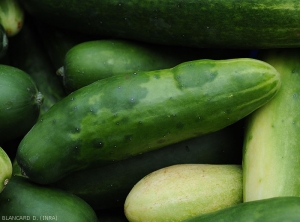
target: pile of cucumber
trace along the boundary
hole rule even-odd
[[[300,20],[299,12],[300,2],[293,0],[280,1],[188,0],[159,1],[145,0],[71,0],[0,0],[0,221],[38,221],[107,222],[111,221],[148,222],[202,222],[228,221],[275,222],[300,220]]]

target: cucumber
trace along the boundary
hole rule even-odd
[[[17,35],[22,28],[23,27],[24,19],[24,10],[21,6],[18,0],[0,0],[0,23],[3,26],[8,37],[11,37]]]
[[[207,50],[198,50],[193,48],[161,46],[125,40],[115,39],[103,39],[99,40],[86,41],[72,47],[67,53],[64,59],[64,65],[58,69],[57,73],[62,76],[64,85],[68,92],[72,92],[97,80],[120,74],[137,71],[145,71],[170,68],[183,62],[198,59],[223,59],[244,57],[246,55],[245,51],[239,50],[215,50],[211,49]]]
[[[0,170],[1,168],[0,175],[0,194],[9,182],[12,175],[12,164],[11,160],[5,151],[0,146]]]
[[[2,60],[5,59],[6,59],[6,55],[9,43],[8,38],[3,26],[0,23],[0,55],[1,63],[2,65]]]
[[[0,64],[0,123],[0,144],[6,141],[23,136],[27,133],[36,122],[39,116],[40,111],[40,107],[43,102],[43,95],[39,92],[35,83],[31,77],[27,73],[22,70],[12,66]]]
[[[240,120],[272,99],[280,87],[280,77],[278,72],[267,63],[255,59],[239,58],[241,59],[217,60],[199,60],[182,63],[172,68],[159,70],[129,73],[99,80],[89,85],[75,91],[51,107],[40,119],[21,141],[16,154],[18,163],[28,177],[38,183],[46,184],[54,182],[72,172],[104,165],[188,139],[219,130]]]
[[[66,94],[64,88],[60,78],[56,74],[56,70],[52,64],[50,59],[45,50],[43,44],[39,35],[37,31],[33,25],[31,20],[27,17],[22,29],[18,35],[11,38],[10,41],[11,42],[9,51],[8,51],[10,58],[10,64],[15,67],[19,68],[29,74],[35,82],[39,90],[43,94],[44,98],[43,103],[40,108],[40,114],[42,114],[48,110],[51,106],[63,98]]]
[[[159,222],[170,221],[181,221],[195,216],[212,212],[242,203],[242,170],[240,165],[221,165],[199,164],[180,164],[159,169],[149,174],[135,184],[125,200],[124,207],[125,217],[131,222],[141,222],[145,221],[150,222],[161,221]]]
[[[239,122],[227,127],[222,130],[167,146],[163,148],[132,157],[109,165],[96,168],[83,170],[73,173],[51,185],[51,186],[65,190],[78,196],[84,200],[96,210],[120,207],[123,207],[126,197],[134,185],[145,176],[150,173],[161,168],[177,164],[197,163],[208,164],[241,164],[243,139],[243,120]],[[19,166],[14,173],[22,174]]]
[[[95,212],[88,204],[78,197],[61,190],[41,186],[31,182],[29,179],[18,176],[13,176],[7,186],[0,195],[0,213],[2,220],[8,220],[13,221],[24,220],[33,221],[37,220],[41,221],[59,221],[63,222],[67,221],[78,222],[90,222],[97,221],[97,217]]]
[[[275,67],[280,73],[282,81],[282,87],[272,101],[254,112],[247,118],[246,131],[243,154],[244,184],[244,202],[248,201],[274,197],[279,196],[300,196],[300,182],[299,178],[300,170],[300,164],[298,158],[300,151],[299,149],[300,143],[299,135],[300,131],[300,118],[299,114],[300,110],[299,100],[300,90],[300,86],[298,83],[300,80],[300,53],[299,49],[276,49],[272,50],[260,51],[260,59],[267,62]]]
[[[252,49],[265,48],[300,47],[299,34],[300,30],[299,23],[299,14],[300,2],[296,0],[279,0],[269,1],[253,0],[249,1],[221,0],[208,1],[204,0],[166,0],[162,1],[144,0],[103,0],[99,1],[87,0],[83,3],[79,0],[27,0],[21,2],[29,13],[37,19],[56,26],[89,34],[110,37],[124,38],[164,45],[177,45],[206,48],[245,48]]]
[[[276,197],[265,199],[252,201],[239,204],[204,215],[200,215],[189,219],[183,220],[183,222],[223,222],[227,221],[236,222],[270,222],[295,221],[295,222],[300,220],[300,197],[292,196],[288,197]]]

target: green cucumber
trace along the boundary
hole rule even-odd
[[[60,78],[56,75],[56,71],[52,64],[50,59],[44,47],[40,37],[37,31],[33,25],[31,19],[30,21],[28,17],[22,29],[19,34],[15,36],[10,39],[10,48],[8,52],[10,59],[10,64],[15,67],[21,69],[30,75],[35,82],[39,90],[43,94],[44,98],[43,103],[40,108],[40,114],[42,114],[48,110],[51,106],[63,98],[66,94],[62,83]]]
[[[0,175],[0,194],[9,182],[12,175],[12,164],[11,160],[5,151],[0,146],[0,170],[1,168]]]
[[[76,196],[60,190],[38,185],[23,177],[17,176],[13,176],[7,186],[2,192],[0,196],[0,214],[2,220],[16,221],[20,220],[33,221],[37,220],[42,221],[59,221],[63,222],[67,221],[78,222],[98,222],[96,214],[92,208],[83,200]]]
[[[64,59],[64,65],[58,69],[57,73],[62,76],[64,85],[68,92],[72,92],[97,80],[134,71],[147,71],[168,68],[170,68],[183,62],[198,59],[224,59],[244,57],[246,55],[245,51],[239,50],[215,50],[211,49],[207,50],[198,50],[193,48],[160,46],[125,40],[115,39],[103,39],[99,40],[87,41],[76,45],[68,51]]]
[[[240,165],[222,165],[200,164],[180,164],[162,168],[147,175],[134,185],[127,197],[124,204],[124,213],[129,222],[154,222],[181,221],[190,218],[194,216],[208,213],[236,205],[242,203],[242,169]]]
[[[216,131],[234,123],[248,115],[271,100],[280,88],[280,75],[273,67],[266,63],[255,59],[242,58],[238,59],[218,60],[199,60],[182,63],[172,68],[159,70],[135,72],[103,79],[75,91],[51,107],[40,119],[21,141],[16,154],[18,163],[27,176],[35,182],[45,184],[54,182],[74,171],[101,166],[185,140]]]
[[[128,194],[133,186],[146,175],[158,169],[176,164],[198,163],[207,164],[241,164],[242,155],[243,133],[244,120],[238,122],[219,131],[170,145],[163,148],[132,157],[109,165],[96,168],[83,170],[73,173],[51,185],[52,186],[65,190],[78,196],[84,200],[95,209],[102,209],[122,207]],[[19,166],[14,173],[22,174]]]
[[[27,133],[36,122],[39,116],[40,111],[40,107],[43,101],[43,96],[38,90],[35,82],[27,73],[22,70],[12,66],[0,64],[0,133],[0,142],[1,144],[6,141],[23,136]]]
[[[79,0],[27,0],[21,2],[29,13],[37,19],[63,28],[101,36],[123,38],[165,45],[179,45],[206,48],[245,48],[256,49],[260,48],[299,47],[300,43],[299,11],[300,5],[299,0],[253,0],[249,1],[221,0],[208,1],[204,0],[166,0],[162,1],[144,0],[103,0],[99,1],[87,0],[83,3]]]
[[[280,73],[282,81],[282,86],[277,95],[270,102],[247,117],[246,131],[243,154],[244,184],[244,201],[248,201],[279,196],[300,196],[300,182],[299,178],[300,170],[300,164],[299,160],[300,150],[300,140],[299,136],[300,132],[300,118],[299,114],[300,110],[299,100],[300,90],[300,53],[299,49],[275,49],[260,52],[260,59],[274,66]]]
[[[275,197],[266,199],[247,202],[213,212],[208,214],[196,216],[192,218],[182,221],[185,222],[224,222],[228,221],[235,222],[284,222],[282,221],[291,222],[295,222],[300,220],[300,197],[291,196],[289,197]]]
[[[3,26],[8,37],[11,37],[17,35],[22,28],[23,27],[24,19],[24,10],[21,6],[18,0],[0,0],[0,23]]]
[[[0,55],[1,63],[2,65],[2,60],[6,58],[6,55],[9,43],[8,38],[3,26],[0,23]]]

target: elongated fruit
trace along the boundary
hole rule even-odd
[[[163,222],[171,221],[178,222],[196,215],[205,214],[242,203],[242,170],[240,165],[221,165],[199,164],[180,164],[159,169],[149,174],[143,178],[132,188],[127,197],[124,204],[124,211],[128,221],[133,222],[144,222],[142,221],[154,222],[158,221]]]
[[[9,157],[5,151],[0,147],[0,182],[0,194],[9,182],[10,179],[12,175],[12,163]]]
[[[19,32],[22,28],[24,23],[24,10],[21,6],[18,0],[1,0],[0,3],[0,23],[3,26],[6,33],[8,37],[10,37],[14,36],[19,33]]]
[[[23,177],[17,176],[13,176],[7,186],[0,195],[0,214],[2,220],[15,221],[21,221],[25,220],[32,221],[38,220],[47,221],[57,221],[64,222],[68,221],[79,222],[97,222],[97,217],[93,209],[84,201],[78,197],[58,189],[50,188],[38,185]]]
[[[196,216],[192,218],[182,221],[185,222],[223,222],[227,221],[236,222],[260,222],[258,221],[265,222],[300,221],[300,197],[292,196],[290,197],[275,197],[266,199],[247,202],[239,204],[223,209],[203,215]]]
[[[206,48],[246,48],[255,49],[259,48],[300,47],[299,9],[300,5],[299,0],[255,0],[247,1],[225,0],[216,0],[212,1],[202,0],[164,0],[160,1],[146,0],[86,0],[83,4],[82,0],[27,0],[21,2],[30,14],[41,21],[65,28],[102,36],[124,38],[166,45],[181,45]]]
[[[258,60],[246,59],[216,60],[200,60],[183,63],[173,68],[160,70],[130,73],[99,80],[72,93],[51,107],[40,119],[24,138],[19,145],[16,158],[20,166],[29,178],[39,183],[49,183],[54,182],[74,171],[100,166],[163,147],[167,145],[219,130],[243,118],[272,99],[280,87],[279,73],[267,63]]]
[[[243,159],[244,181],[244,201],[248,201],[280,196],[300,196],[300,181],[299,177],[300,171],[300,164],[299,160],[300,152],[300,115],[299,117],[300,107],[299,99],[300,93],[300,53],[299,49],[283,49],[281,50],[275,50],[265,51],[261,53],[261,59],[271,64],[280,72],[282,81],[282,86],[278,93],[270,103],[251,114],[248,118],[245,139]]]
[[[38,90],[35,82],[27,73],[22,70],[12,66],[6,65],[0,65],[0,134],[0,143],[15,138],[25,135],[36,122],[40,112],[40,107],[43,101],[43,96]]]

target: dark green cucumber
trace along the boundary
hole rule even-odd
[[[215,60],[199,60],[182,63],[173,68],[153,71],[135,72],[103,79],[75,91],[54,105],[42,116],[40,120],[22,140],[18,148],[16,157],[20,166],[29,178],[38,183],[44,184],[54,182],[74,171],[100,166],[111,163],[142,153],[157,149],[175,143],[219,130],[243,118],[272,99],[279,89],[281,84],[279,74],[273,67],[266,63],[255,59],[239,58],[241,59]]]
[[[282,221],[291,222],[295,222],[300,221],[300,197],[290,196],[292,197],[277,197],[254,201],[242,203],[231,207],[213,212],[208,214],[196,216],[192,218],[184,220],[183,222],[225,222],[229,221],[234,222],[284,222]]]
[[[161,168],[177,164],[195,163],[210,164],[241,164],[242,155],[243,133],[243,120],[216,132],[191,139],[167,146],[163,148],[132,157],[106,166],[75,172],[56,182],[52,186],[65,190],[78,196],[91,205],[95,210],[119,207],[123,206],[127,195],[135,184],[146,175]],[[21,174],[19,166],[14,172]]]
[[[300,164],[299,160],[300,152],[300,140],[299,136],[300,132],[300,105],[299,101],[300,89],[300,49],[278,49],[276,50],[269,50],[261,51],[259,55],[261,59],[273,65],[280,73],[282,81],[282,86],[278,93],[270,103],[254,112],[247,118],[246,131],[243,154],[244,184],[244,201],[249,201],[279,196],[300,196],[300,181],[299,177],[300,171]]]
[[[54,104],[63,98],[66,94],[62,83],[60,78],[56,75],[56,71],[52,64],[50,59],[43,47],[40,37],[36,30],[32,24],[32,20],[28,18],[19,34],[15,36],[10,38],[10,49],[8,52],[10,56],[10,64],[15,67],[21,69],[30,75],[35,82],[39,90],[44,96],[44,101],[41,107],[41,115],[45,112]]]
[[[1,0],[0,3],[0,24],[3,26],[6,33],[8,37],[11,37],[17,35],[22,28],[23,27],[24,19],[24,10],[21,6],[18,0]]]
[[[27,0],[21,2],[27,11],[36,18],[50,24],[81,32],[103,36],[132,39],[159,44],[211,48],[246,48],[255,49],[259,48],[300,47],[299,9],[300,5],[299,0],[253,0],[249,1],[221,0],[208,1],[204,0],[166,0],[162,1],[144,0],[87,0],[83,3],[79,0],[43,0]]]
[[[8,38],[3,26],[0,23],[0,59],[4,58],[6,55],[9,43]]]
[[[244,57],[246,56],[246,50],[217,50],[211,49],[207,50],[182,47],[173,47],[161,46],[125,40],[115,39],[102,39],[100,40],[87,41],[76,45],[68,51],[64,59],[64,65],[58,69],[58,74],[62,76],[65,88],[70,92],[74,91],[95,81],[101,79],[130,72],[139,71],[147,71],[174,67],[174,66],[186,61],[201,59],[224,59]]]
[[[68,221],[77,222],[96,222],[97,218],[96,214],[92,208],[84,201],[78,197],[61,190],[38,185],[23,177],[17,176],[13,176],[8,184],[1,194],[0,197],[0,214],[2,220],[17,221],[23,220],[30,221],[59,221],[64,222]]]
[[[0,134],[0,143],[25,135],[36,122],[39,116],[40,111],[40,107],[43,101],[43,96],[38,90],[35,82],[27,73],[22,70],[15,67],[1,64],[0,67]]]

